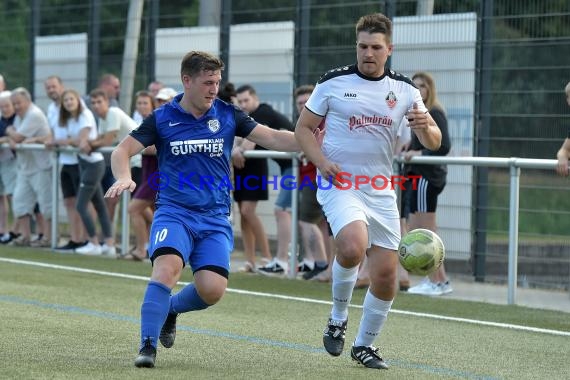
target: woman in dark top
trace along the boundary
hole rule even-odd
[[[410,214],[408,229],[425,228],[437,233],[436,218],[436,213],[438,197],[446,185],[447,166],[445,165],[405,164],[404,169],[405,175],[417,175],[421,176],[417,183],[416,189],[412,189],[408,197]],[[421,93],[423,101],[432,117],[440,129],[442,136],[441,147],[436,151],[428,150],[422,145],[414,133],[407,151],[404,155],[406,162],[415,156],[444,156],[449,153],[451,146],[445,111],[438,100],[434,81],[432,76],[425,72],[418,72],[411,78]],[[452,289],[442,264],[440,268],[419,284],[409,289],[408,292],[416,294],[435,295],[441,295],[451,293]]]

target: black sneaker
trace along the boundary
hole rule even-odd
[[[56,251],[65,251],[69,252],[74,250],[76,248],[83,246],[83,243],[81,243],[75,242],[71,240],[66,244],[55,248]]]
[[[336,321],[330,318],[328,320],[327,326],[324,331],[323,338],[323,344],[327,352],[333,356],[338,356],[342,353],[344,346],[345,338],[345,334],[347,327],[347,321]]]
[[[314,262],[312,266],[308,261],[304,260],[298,264],[297,268],[297,272],[300,273],[309,272],[313,270],[314,268]]]
[[[8,235],[9,236],[4,236],[0,239],[0,243],[3,244],[7,244],[16,239],[21,235],[13,232],[9,232]]]
[[[388,369],[388,366],[380,356],[379,349],[372,346],[353,346],[351,350],[351,358],[358,363],[363,365],[368,368],[381,369]]]
[[[162,327],[159,337],[161,344],[166,348],[171,348],[174,343],[176,335],[176,321],[178,314],[176,313],[169,313]]]
[[[139,354],[135,360],[135,366],[141,368],[153,368],[155,365],[156,353],[156,349],[151,343],[150,339],[147,339],[144,344],[144,346],[140,349]]]
[[[257,269],[260,274],[277,276],[285,274],[285,270],[283,266],[278,263],[275,259],[270,262],[264,266]]]
[[[320,273],[328,269],[328,265],[322,266],[317,266],[316,263],[314,267],[311,271],[303,273],[302,278],[305,280],[309,280],[316,276]]]

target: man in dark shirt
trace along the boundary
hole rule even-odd
[[[245,159],[242,152],[255,147],[248,140],[242,140],[232,154],[234,165],[235,184],[234,199],[238,202],[241,218],[242,238],[244,245],[244,250],[248,263],[246,269],[255,270],[255,243],[260,244],[261,252],[266,259],[272,259],[266,234],[261,221],[256,213],[257,201],[268,199],[268,190],[261,180],[268,175],[266,159]],[[276,130],[294,130],[293,124],[282,114],[273,109],[270,105],[260,102],[255,90],[251,85],[243,85],[236,90],[239,106],[255,120]],[[278,250],[277,257],[287,256],[290,235],[291,217],[290,213],[291,205],[291,190],[280,189],[280,193],[275,205],[275,213],[277,221],[278,239]],[[280,168],[282,176],[292,175],[292,167],[291,160],[285,159],[275,159]],[[284,274],[287,268],[282,266],[279,274]],[[248,176],[253,179],[239,185]],[[264,148],[255,146],[257,151]],[[265,267],[274,263],[270,262]]]

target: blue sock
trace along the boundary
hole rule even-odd
[[[203,300],[199,295],[193,283],[187,285],[179,292],[171,297],[170,306],[170,313],[182,313],[190,311],[201,310],[211,306],[206,303]]]
[[[147,287],[141,308],[141,348],[147,339],[150,339],[153,346],[156,347],[161,328],[167,318],[170,302],[169,302],[171,290],[170,288],[163,284],[155,281],[150,281],[147,286]]]

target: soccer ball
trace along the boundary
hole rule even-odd
[[[435,233],[426,229],[415,229],[406,234],[401,240],[398,250],[400,264],[409,272],[418,275],[427,275],[437,270],[443,262],[445,254],[445,249],[441,238]]]

